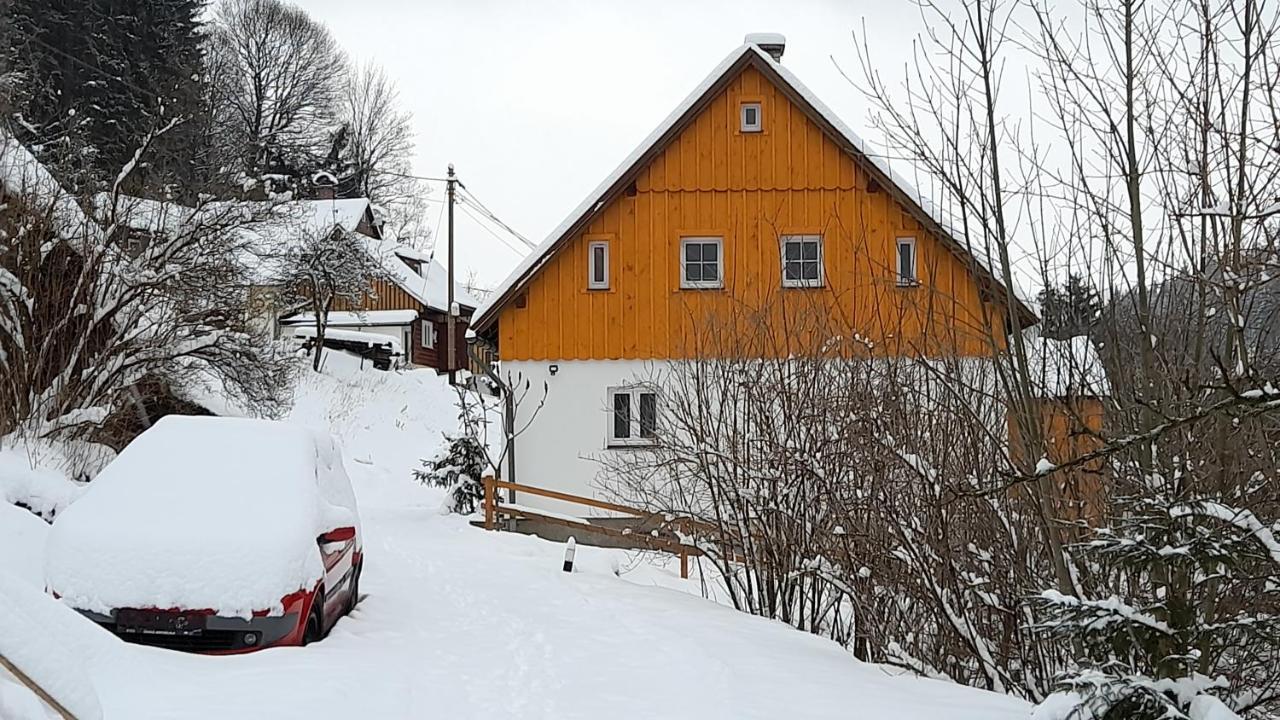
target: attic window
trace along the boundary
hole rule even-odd
[[[609,243],[602,240],[589,243],[588,248],[589,257],[588,278],[588,289],[609,289],[608,257]]]
[[[896,258],[897,262],[897,287],[916,287],[919,283],[917,269],[916,242],[914,237],[899,237],[896,242],[897,246]]]
[[[762,110],[761,103],[757,102],[743,102],[740,107],[741,126],[740,127],[742,132],[761,132],[762,128]]]

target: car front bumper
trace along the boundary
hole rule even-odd
[[[79,609],[80,613],[124,640],[140,644],[177,650],[213,653],[230,653],[245,652],[282,644],[300,644],[302,629],[297,611],[274,616],[255,616],[249,619],[211,615],[206,615],[204,627],[189,634],[177,634],[162,632],[131,631],[117,626],[115,611],[108,615]]]

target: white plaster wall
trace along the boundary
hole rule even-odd
[[[516,439],[516,482],[582,496],[606,499],[597,481],[601,458],[607,454],[644,452],[640,449],[609,448],[607,443],[609,422],[608,389],[649,379],[674,368],[669,361],[508,361],[503,363],[502,376],[521,388],[527,380],[531,386],[517,410],[517,428],[528,426]],[[961,362],[958,369],[966,379],[966,386],[976,388],[972,406],[989,414],[991,427],[1005,427],[1003,410],[983,388],[993,389],[990,360],[972,357]],[[516,503],[579,517],[599,517],[609,513],[517,492]],[[943,382],[933,374],[914,367],[914,382],[928,384]],[[544,406],[533,415],[540,401],[544,381],[548,387]],[[933,393],[956,392],[956,387],[947,392],[938,387]],[[558,370],[553,376],[549,369],[554,365]],[[927,405],[927,397],[919,400]]]
[[[517,411],[517,428],[525,427],[542,397],[543,382],[547,384],[546,401],[526,429],[516,438],[516,482],[588,497],[602,497],[595,477],[600,468],[599,459],[604,453],[622,453],[635,451],[607,448],[609,414],[607,393],[610,387],[633,384],[665,364],[659,361],[507,361],[502,364],[502,378],[522,387],[527,380],[531,387]],[[599,516],[608,514],[575,505],[518,493],[516,503],[577,516]],[[557,365],[557,372],[552,376],[550,368]]]

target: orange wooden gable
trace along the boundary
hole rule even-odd
[[[697,339],[715,319],[742,315],[741,308],[756,310],[825,334],[857,335],[891,351],[982,355],[990,351],[990,336],[1002,337],[1002,287],[886,174],[864,158],[759,51],[747,51],[725,68],[676,122],[637,155],[629,168],[617,174],[610,186],[504,286],[476,323],[477,331],[497,340],[502,359],[662,359],[697,354]],[[822,235],[825,284],[819,289],[781,288],[780,237],[793,234]],[[724,287],[713,291],[680,288],[680,239],[691,236],[723,237]],[[921,286],[901,289],[896,282],[894,255],[899,236],[916,239]],[[609,288],[588,289],[588,245],[599,240],[609,243]],[[761,103],[763,132],[741,132],[739,112],[743,102]],[[1034,315],[1018,302],[1019,324],[1034,322]]]

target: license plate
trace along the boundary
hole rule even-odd
[[[205,624],[204,614],[122,609],[117,611],[116,622],[117,631],[121,633],[183,636],[202,634]]]

